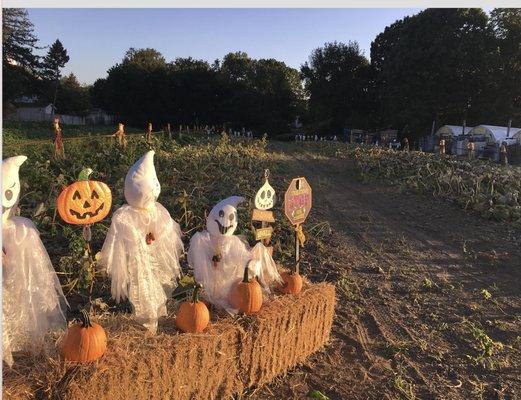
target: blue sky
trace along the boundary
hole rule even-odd
[[[34,25],[40,46],[49,45],[58,37],[69,52],[70,60],[63,73],[74,72],[82,83],[91,84],[98,78],[106,76],[107,69],[120,61],[128,48],[152,47],[161,52],[168,61],[181,57],[190,57],[212,61],[232,51],[244,51],[254,58],[276,58],[297,69],[306,61],[311,51],[327,42],[356,40],[368,58],[370,53],[370,43],[385,27],[400,18],[417,13],[420,9],[395,9],[29,9],[29,16]]]

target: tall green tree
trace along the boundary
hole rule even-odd
[[[89,92],[89,88],[81,85],[73,73],[61,78],[59,82],[59,89],[60,95],[56,101],[56,107],[60,112],[61,114],[85,116],[91,107]]]
[[[309,99],[309,117],[317,130],[327,134],[339,134],[344,127],[357,128],[365,128],[371,125],[370,117],[371,113],[369,94],[372,82],[371,75],[371,67],[356,42],[342,43],[327,43],[322,47],[314,50],[309,59],[301,68],[301,74]]]
[[[376,37],[371,46],[371,61],[376,73],[377,91],[380,102],[380,110],[386,125],[400,129],[410,128],[412,134],[417,136],[429,132],[433,118],[442,123],[460,123],[465,117],[468,124],[480,123],[493,113],[488,107],[491,96],[491,83],[494,78],[494,66],[497,55],[493,32],[490,28],[487,15],[480,9],[427,9],[414,16],[395,22]]]
[[[66,50],[63,46],[61,42],[57,39],[50,47],[42,62],[41,71],[41,75],[45,82],[54,83],[54,91],[52,103],[54,112],[56,104],[56,99],[59,85],[59,81],[61,77],[61,69],[66,65],[69,60],[69,57]]]
[[[491,98],[496,100],[494,109],[505,122],[507,118],[513,118],[513,126],[521,126],[521,9],[494,9],[491,13],[490,22],[496,38],[499,55],[498,63],[494,79],[490,82],[495,85],[495,95]]]
[[[38,48],[37,43],[38,40],[34,33],[34,27],[28,17],[28,13],[25,9],[15,8],[4,8],[2,14],[2,20],[3,90],[3,94],[4,102],[7,103],[24,94],[30,94],[34,86],[34,72],[38,67],[38,57],[34,54],[34,50]]]

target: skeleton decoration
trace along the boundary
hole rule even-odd
[[[166,302],[176,285],[176,278],[180,276],[179,259],[183,251],[179,224],[174,221],[167,210],[156,201],[160,193],[160,187],[153,161],[154,151],[150,150],[131,167],[126,176],[124,194],[128,204],[123,205],[113,215],[111,225],[101,252],[101,264],[105,266],[110,277],[112,297],[118,302],[127,298],[131,302],[136,319],[154,334],[157,329],[158,318],[166,314]]]
[[[252,276],[255,275],[267,294],[269,294],[269,288],[282,281],[276,266],[263,243],[258,243],[252,250],[244,238],[234,235],[238,223],[237,206],[245,199],[241,197],[233,196],[221,201],[213,207],[207,218],[206,230],[197,233],[191,238],[188,254],[188,262],[193,267],[195,280],[205,286],[205,295],[208,301],[218,307],[224,309],[233,315],[239,312],[228,303],[229,293],[234,284],[242,279],[245,266],[249,266]]]
[[[66,322],[64,314],[67,304],[58,279],[45,248],[42,243],[37,229],[31,220],[15,215],[20,192],[19,168],[27,160],[26,156],[16,156],[2,161],[2,225],[3,309],[2,323],[3,327],[3,359],[9,366],[13,364],[12,352],[23,350],[39,351],[44,343],[44,335],[48,332],[66,328]]]

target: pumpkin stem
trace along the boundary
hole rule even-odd
[[[195,286],[192,297],[192,303],[196,304],[199,300],[199,296],[200,290],[203,288],[202,284],[198,283]]]
[[[91,320],[90,322],[90,317],[88,313],[85,309],[82,309],[81,312],[80,320],[83,328],[90,327],[92,327]]]
[[[249,276],[249,270],[248,266],[246,266],[244,272],[243,281],[241,282],[245,283],[249,283],[249,279],[248,274]]]
[[[79,173],[77,181],[84,181],[89,180],[89,176],[92,174],[93,170],[90,168],[85,168]]]

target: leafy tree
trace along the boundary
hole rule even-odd
[[[61,76],[61,70],[69,61],[69,57],[65,49],[60,41],[56,39],[43,59],[41,71],[40,73],[45,82],[50,83],[54,83],[54,95],[52,100],[53,112],[56,107],[56,97],[58,93],[58,88]]]
[[[380,103],[380,109],[385,125],[402,129],[407,125],[416,136],[429,132],[433,117],[440,121],[456,123],[467,117],[469,123],[479,123],[492,114],[488,106],[490,101],[495,60],[497,56],[492,31],[488,24],[488,16],[480,9],[427,9],[414,16],[395,22],[376,37],[371,46],[371,61],[376,73],[376,82]]]
[[[75,75],[72,73],[60,79],[59,86],[60,96],[57,98],[56,105],[57,110],[62,114],[74,115],[78,115],[82,116],[86,115],[91,107],[88,87],[82,86],[78,81]]]
[[[306,90],[309,96],[309,106],[310,118],[316,128],[323,133],[339,134],[343,127],[366,127],[370,125],[369,118],[371,111],[370,102],[368,96],[371,84],[371,68],[368,61],[361,52],[358,43],[354,42],[345,43],[327,43],[322,47],[314,50],[309,59],[301,68],[301,76],[304,82]]]
[[[34,82],[33,72],[38,68],[38,58],[33,52],[37,47],[37,39],[34,33],[34,27],[28,18],[28,14],[25,9],[15,8],[4,8],[2,15],[2,23],[3,81],[3,97],[5,103],[9,102],[18,97],[24,94],[29,94],[33,90]]]
[[[503,116],[503,121],[509,117],[513,118],[513,126],[521,126],[521,9],[494,9],[491,13],[490,23],[493,29],[499,50],[500,55],[495,73],[495,79],[491,79],[491,83],[495,83],[495,95],[491,99],[497,99],[494,108],[497,114]]]

